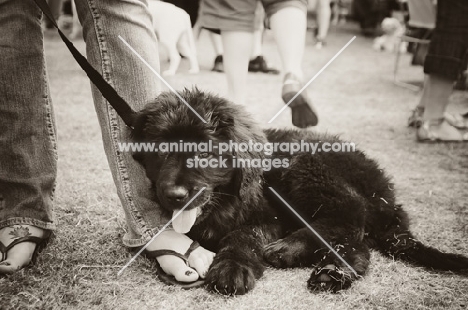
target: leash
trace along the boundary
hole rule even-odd
[[[63,33],[59,28],[48,5],[45,0],[34,0],[34,1],[44,14],[52,23],[57,30],[62,40],[66,45],[77,62],[86,73],[92,83],[96,86],[103,96],[115,110],[127,126],[133,129],[133,124],[136,113],[130,106],[116,91],[102,76],[98,71],[94,69],[84,56],[77,50],[73,44]]]

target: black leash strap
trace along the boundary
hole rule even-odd
[[[91,81],[99,90],[103,96],[115,110],[117,113],[123,120],[128,127],[133,128],[133,121],[136,113],[120,95],[116,91],[101,75],[101,74],[92,67],[84,56],[75,48],[73,44],[63,33],[59,28],[48,5],[45,0],[34,0],[37,5],[57,29],[60,36],[82,69],[84,70]]]

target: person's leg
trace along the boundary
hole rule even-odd
[[[254,59],[259,56],[262,56],[262,50],[263,32],[263,27],[259,29],[257,29],[253,32],[252,43],[253,45],[251,53],[250,59]]]
[[[331,13],[330,0],[318,0],[317,7],[317,17],[318,29],[317,38],[317,43],[321,43],[322,45],[325,43],[329,28],[330,24]]]
[[[90,62],[116,90],[136,111],[141,110],[146,103],[155,99],[160,92],[159,80],[128,48],[117,36],[123,37],[154,69],[159,70],[159,61],[156,37],[152,29],[151,17],[145,1],[83,0],[76,0],[77,13],[83,26],[83,34],[86,44],[87,57]],[[108,161],[126,217],[128,230],[123,239],[125,245],[131,247],[142,246],[169,221],[170,215],[165,213],[153,200],[149,182],[142,167],[133,159],[132,154],[118,151],[118,143],[131,141],[131,133],[120,118],[104,99],[98,90],[93,85],[92,90],[96,110],[101,128],[104,146]],[[176,256],[157,258],[163,268],[172,274],[180,276],[177,280],[186,281],[194,280],[199,277]],[[178,251],[182,248],[188,249],[191,241],[187,236],[167,231],[161,234],[149,248],[153,250],[161,247]],[[190,274],[184,275],[187,270]]]
[[[209,36],[216,55],[213,66],[212,71],[219,72],[224,72],[223,57],[223,48],[222,39],[220,35],[211,31],[209,31]]]
[[[444,113],[449,102],[449,98],[452,92],[454,82],[457,78],[462,68],[464,58],[468,49],[468,20],[465,18],[468,13],[468,3],[451,0],[438,2],[437,18],[436,27],[432,36],[428,52],[424,64],[424,71],[426,74],[424,89],[419,107],[424,107],[423,122],[422,126],[417,130],[417,138],[421,141],[433,140],[450,141],[461,141],[466,139],[460,131],[444,119]]]
[[[305,47],[305,43],[307,22],[307,5],[306,1],[263,0],[266,13],[277,43],[285,74],[282,93],[282,99],[287,105],[294,97],[294,100],[288,105],[292,110],[292,124],[301,128],[317,125],[318,121],[317,113],[311,105],[307,97],[307,89],[297,96],[296,95],[303,86],[303,81],[302,60]]]
[[[210,40],[217,56],[219,55],[223,55],[223,45],[222,40],[220,35],[210,31],[209,30],[209,34]]]
[[[423,124],[418,131],[418,139],[430,139],[432,138],[442,140],[462,140],[463,136],[458,129],[452,126],[444,120],[444,114],[449,102],[449,98],[452,92],[453,86],[453,81],[444,77],[433,74],[428,74],[425,78],[424,88],[420,103],[418,106],[424,106]]]
[[[247,85],[248,65],[252,49],[253,39],[253,35],[251,32],[229,31],[222,31],[221,36],[223,41],[224,53],[223,59],[224,65],[224,69],[227,79],[230,99],[239,104],[244,104],[245,102],[246,91]]]
[[[424,111],[423,120],[432,120],[439,119],[443,118],[444,113],[449,102],[449,98],[452,92],[453,86],[453,81],[444,77],[433,74],[429,74],[425,76],[425,81],[424,88],[419,106],[424,106]]]
[[[5,247],[24,236],[44,237],[45,231],[55,229],[52,207],[52,203],[56,177],[56,142],[54,121],[45,68],[40,13],[33,1],[25,0],[0,0],[0,241]],[[0,257],[0,274],[13,272],[29,263],[37,244],[30,242],[25,242],[17,245]]]
[[[228,84],[229,97],[236,103],[241,104],[245,103],[246,87],[246,83],[248,71],[248,64],[252,50],[252,43],[254,27],[254,20],[257,4],[257,0],[239,0],[235,1],[225,0],[203,0],[200,8],[200,18],[201,26],[208,29],[216,30],[220,30],[224,54],[223,55],[223,62]]]
[[[297,7],[292,6],[282,8],[270,17],[270,24],[276,40],[284,71],[293,74],[302,80],[303,79],[302,62],[305,45],[306,31],[307,21],[305,12]]]

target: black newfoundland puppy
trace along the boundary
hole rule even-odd
[[[466,273],[468,258],[457,254],[443,253],[414,239],[410,231],[407,213],[395,202],[395,193],[387,175],[376,163],[361,152],[319,152],[314,155],[307,153],[274,153],[270,158],[287,159],[289,166],[266,171],[259,167],[233,168],[232,159],[252,160],[269,158],[263,152],[239,151],[222,154],[227,167],[189,168],[187,164],[192,158],[219,158],[219,152],[156,152],[138,153],[134,156],[143,165],[155,191],[155,198],[167,212],[177,212],[204,187],[207,187],[187,208],[173,224],[180,231],[188,231],[187,235],[217,254],[206,276],[206,283],[209,289],[227,295],[244,294],[253,288],[256,280],[261,277],[267,263],[277,268],[312,267],[308,287],[314,291],[329,290],[335,292],[349,287],[353,281],[365,274],[369,264],[369,249],[373,248],[388,256],[433,269]],[[220,142],[298,142],[302,140],[310,142],[340,142],[336,137],[300,130],[262,130],[241,107],[222,98],[196,90],[180,92],[180,96],[194,108],[207,122],[201,121],[174,93],[164,92],[139,114],[134,133],[136,142],[211,142],[215,145]],[[272,192],[270,187],[280,194],[347,263],[343,262],[312,233]]]

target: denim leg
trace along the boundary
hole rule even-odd
[[[17,224],[29,224],[45,229],[55,229],[52,208],[52,202],[55,185],[57,165],[55,127],[45,68],[43,48],[43,37],[40,24],[41,14],[34,2],[30,0],[0,0],[0,228]]]
[[[140,110],[148,102],[155,99],[160,91],[159,80],[124,44],[117,36],[121,35],[154,69],[159,70],[159,60],[156,37],[152,29],[152,20],[147,8],[147,1],[131,0],[76,0],[76,5],[79,18],[83,28],[83,33],[87,48],[87,57],[89,61],[117,91],[136,110]],[[130,132],[119,117],[103,98],[98,90],[93,85],[92,89],[95,106],[101,128],[104,147],[120,200],[125,212],[128,230],[124,237],[124,244],[128,246],[139,246],[145,244],[159,228],[166,224],[170,217],[164,216],[161,209],[153,200],[149,182],[142,168],[132,157],[130,153],[118,152],[118,141],[126,142],[130,141]]]

